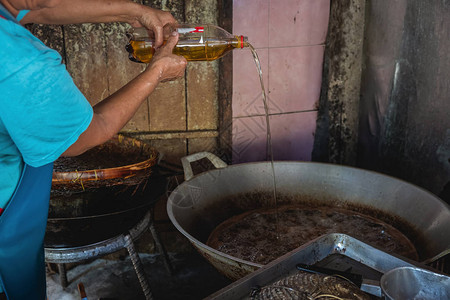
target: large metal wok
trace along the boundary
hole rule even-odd
[[[416,186],[398,179],[370,171],[337,165],[320,163],[283,161],[274,163],[277,191],[284,204],[293,204],[297,201],[314,203],[321,202],[333,205],[357,208],[369,212],[376,213],[376,217],[394,226],[407,236],[417,247],[421,263],[430,263],[450,253],[450,207],[434,195]],[[239,259],[215,250],[205,244],[209,235],[216,226],[233,216],[249,210],[268,206],[273,193],[273,182],[271,162],[262,162],[233,165],[228,166],[216,156],[206,151],[182,158],[186,181],[181,184],[171,193],[167,206],[168,215],[175,226],[198,250],[216,268],[231,279],[238,279],[261,267],[261,265]],[[217,169],[194,176],[192,172],[191,163],[207,157]]]

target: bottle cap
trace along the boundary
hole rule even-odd
[[[241,35],[239,38],[240,42],[239,48],[242,48],[240,49],[244,48],[244,43],[246,43],[248,39],[246,36]]]

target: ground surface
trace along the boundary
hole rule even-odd
[[[129,257],[120,260],[98,259],[88,263],[76,266],[67,271],[69,285],[64,290],[59,283],[59,274],[48,271],[47,280],[48,300],[80,300],[77,284],[83,282],[88,300],[107,299],[136,300],[145,299]],[[173,276],[169,275],[164,266],[162,259],[159,255],[139,254],[148,277],[155,300],[175,299],[201,299],[228,285],[230,281],[220,274],[197,253],[189,253],[187,254],[171,254],[171,261],[175,270]]]

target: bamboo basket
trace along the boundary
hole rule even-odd
[[[107,142],[90,150],[78,157],[72,157],[60,158],[55,162],[52,180],[52,191],[77,191],[101,187],[105,187],[119,185],[135,185],[147,179],[151,175],[152,167],[156,164],[159,155],[157,151],[141,141],[121,135],[117,135]],[[126,154],[126,157],[118,157],[118,161],[108,162],[108,167],[103,167],[99,165],[93,168],[88,168],[88,165],[97,162],[100,158],[113,159],[109,155],[114,156],[118,155],[118,150]],[[84,163],[88,159],[95,160],[95,162]]]
[[[166,179],[159,175],[155,165],[158,159],[158,152],[145,143],[141,141],[121,135],[117,135],[106,143],[96,147],[77,157],[60,158],[55,162],[53,175],[48,218],[44,246],[48,248],[75,247],[93,244],[126,232],[142,219],[150,207],[164,194],[166,186]]]

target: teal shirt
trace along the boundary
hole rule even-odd
[[[61,62],[61,56],[55,51],[47,47],[22,26],[11,20],[0,18],[0,151],[0,208],[5,208],[14,191],[20,177],[24,162],[34,167],[38,167],[54,161],[71,145],[77,140],[80,134],[86,130],[92,120],[93,112],[91,105],[75,85],[65,66]],[[18,15],[23,18],[24,13]]]

